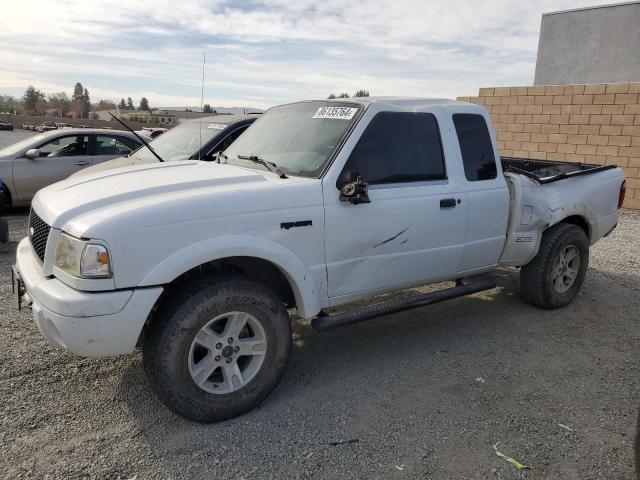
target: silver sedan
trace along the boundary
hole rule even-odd
[[[82,169],[118,157],[126,156],[141,146],[141,142],[130,132],[114,130],[79,128],[81,129],[58,129],[30,137],[0,150],[0,178],[5,184],[4,203],[8,206],[20,206],[29,205],[36,192],[46,186],[64,179]]]

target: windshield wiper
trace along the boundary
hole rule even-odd
[[[238,158],[242,160],[248,160],[262,165],[266,167],[270,171],[279,175],[280,178],[284,179],[289,178],[285,174],[283,170],[276,164],[272,162],[263,159],[255,155],[237,155]]]

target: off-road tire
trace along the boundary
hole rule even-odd
[[[526,301],[542,308],[549,309],[561,308],[570,303],[577,294],[584,280],[588,266],[589,256],[589,245],[587,237],[582,229],[574,225],[565,223],[558,223],[547,230],[543,233],[539,250],[533,260],[521,268],[520,279],[522,295]],[[570,244],[577,247],[580,259],[578,273],[571,287],[565,293],[560,293],[554,289],[553,278],[554,261],[559,256],[562,249]]]
[[[172,290],[161,303],[158,310],[144,334],[143,343],[143,363],[146,376],[152,389],[166,406],[175,413],[189,420],[205,423],[215,422],[231,418],[246,412],[261,403],[275,387],[285,370],[291,346],[291,326],[289,317],[282,301],[267,287],[239,276],[221,275],[211,275],[186,283]],[[199,387],[192,379],[188,365],[189,351],[194,337],[206,323],[216,316],[229,311],[240,311],[248,313],[258,320],[266,333],[267,349],[264,360],[259,370],[249,382],[238,390],[225,394],[209,393]]]

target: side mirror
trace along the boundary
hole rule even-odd
[[[26,157],[30,159],[35,159],[40,157],[40,153],[39,149],[29,149],[25,154]]]
[[[343,185],[340,190],[340,201],[349,202],[353,204],[370,203],[370,200],[368,196],[368,184],[362,181],[362,177],[358,176],[355,182],[350,182]]]

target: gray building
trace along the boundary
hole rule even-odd
[[[543,14],[542,18],[536,67],[534,85],[551,85],[605,83],[640,82],[640,1],[630,2]]]

